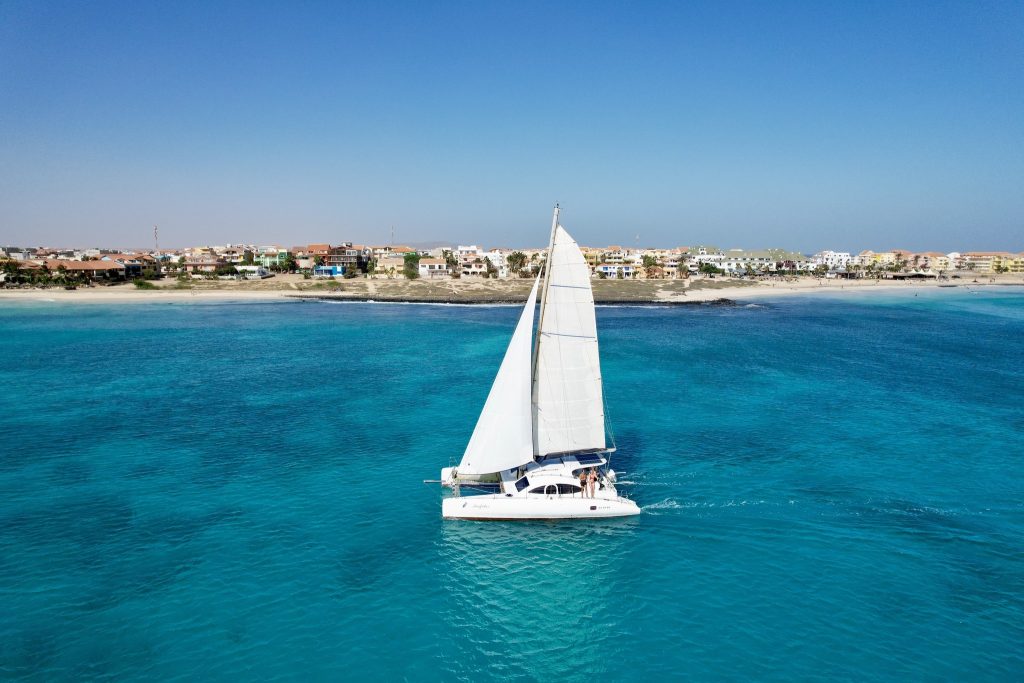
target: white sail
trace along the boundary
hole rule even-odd
[[[535,281],[477,423],[457,470],[460,475],[476,475],[493,473],[516,467],[533,460],[531,399],[531,354],[533,325],[538,285]]]
[[[537,455],[605,448],[604,410],[593,295],[590,282],[590,270],[577,244],[561,225],[555,225],[547,266],[548,275],[538,332],[534,395],[535,405],[534,448]]]

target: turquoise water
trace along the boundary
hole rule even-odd
[[[598,315],[609,414],[619,450],[613,463],[646,513],[634,519],[595,523],[442,523],[438,488],[421,483],[461,455],[519,312],[515,308],[306,303],[71,305],[43,302],[0,305],[0,678],[466,680],[646,680],[684,676],[701,679],[1020,680],[1024,675],[1024,291],[1012,287],[879,296],[825,295],[730,308],[599,308]]]

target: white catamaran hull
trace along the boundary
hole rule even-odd
[[[597,498],[539,497],[509,497],[502,494],[488,495],[474,495],[445,498],[442,502],[442,515],[444,519],[479,520],[483,521],[606,518],[623,517],[637,515],[641,512],[635,502],[624,498],[606,499]]]

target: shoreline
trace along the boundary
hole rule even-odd
[[[521,299],[484,299],[462,300],[451,298],[431,298],[383,299],[360,296],[345,296],[326,294],[295,294],[284,297],[290,300],[350,303],[409,304],[467,306],[522,306],[525,302]],[[594,304],[598,306],[626,306],[649,307],[693,306],[712,305],[725,306],[738,305],[735,300],[724,297],[706,299],[650,301],[646,300],[595,299]]]
[[[70,290],[54,289],[18,289],[0,290],[0,302],[35,302],[80,304],[254,302],[297,302],[320,301],[363,303],[392,303],[442,305],[520,305],[526,300],[531,280],[500,281],[444,282],[358,280],[341,282],[337,291],[300,287],[293,283],[277,282],[272,288],[258,282],[253,288],[235,283],[204,283],[192,289],[161,287],[151,290],[137,290],[131,284]],[[787,282],[759,282],[719,280],[675,281],[644,280],[640,281],[593,281],[595,305],[675,306],[702,305],[730,306],[744,300],[818,295],[824,293],[839,295],[870,293],[918,292],[942,289],[973,289],[1024,285],[1024,277],[1005,276],[986,282],[832,281],[803,278]]]

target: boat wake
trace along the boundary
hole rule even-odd
[[[673,498],[667,498],[662,501],[645,506],[642,508],[644,512],[650,512],[658,515],[660,510],[691,509],[709,510],[716,509],[738,507],[769,505],[777,505],[764,500],[729,500],[722,502],[698,502],[698,501],[682,503]],[[792,500],[788,503],[795,504]]]
[[[642,510],[646,513],[660,514],[659,510],[680,509],[685,507],[673,498],[669,498],[649,505],[643,506]]]

